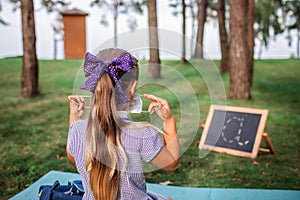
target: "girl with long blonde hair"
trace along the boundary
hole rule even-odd
[[[85,192],[83,199],[109,200],[122,199],[126,200],[131,199],[143,200],[150,199],[168,199],[166,197],[147,191],[145,178],[143,174],[143,161],[150,162],[156,166],[168,170],[173,170],[178,167],[179,151],[179,144],[176,129],[176,123],[167,101],[161,98],[146,94],[142,95],[152,101],[148,109],[149,113],[156,112],[164,122],[164,139],[161,138],[155,128],[137,123],[132,123],[127,116],[127,111],[133,101],[135,90],[137,83],[139,71],[137,59],[123,49],[109,49],[101,50],[96,56],[89,53],[86,54],[84,65],[84,73],[87,79],[81,88],[92,92],[91,103],[88,119],[81,120],[83,113],[85,103],[83,98],[74,96],[70,97],[70,126],[67,144],[67,150],[68,158],[75,164],[77,169],[81,176]]]

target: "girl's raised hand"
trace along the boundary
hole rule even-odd
[[[153,95],[147,94],[143,94],[143,98],[144,97],[152,101],[148,108],[148,112],[152,114],[154,112],[156,112],[160,118],[164,121],[166,121],[172,118],[173,116],[171,110],[167,101],[166,100],[159,97],[157,97]]]
[[[85,107],[85,101],[83,97],[77,96],[68,96],[68,98],[70,101],[70,115],[72,115],[74,121],[80,120],[82,116],[83,116]]]

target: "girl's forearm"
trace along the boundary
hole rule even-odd
[[[75,114],[70,113],[69,120],[69,127],[70,127],[72,123],[76,121],[74,115]]]
[[[176,124],[174,117],[172,116],[171,118],[167,119],[164,123],[164,130],[165,136],[164,134],[164,139],[166,146],[167,149],[171,154],[174,158],[176,160],[178,160],[180,152],[180,148],[179,141],[177,133]]]

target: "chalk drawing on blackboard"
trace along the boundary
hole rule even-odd
[[[249,144],[249,140],[245,140],[243,143],[241,140],[241,136],[243,125],[244,119],[245,121],[244,117],[238,118],[240,117],[233,116],[226,120],[225,124],[222,129],[221,136],[224,142],[232,143],[236,142],[239,146],[243,146]],[[232,125],[234,123],[238,123],[238,128],[236,133],[237,133],[234,138],[227,138],[226,134],[225,136],[226,130],[226,128]]]
[[[268,147],[271,153],[275,152],[273,147],[268,136],[264,131],[268,113],[268,110],[260,109],[249,108],[212,105],[209,112],[203,131],[201,139],[199,145],[200,150],[211,150],[219,152],[222,152],[239,156],[244,156],[254,158],[256,157],[258,152],[261,148],[259,148],[261,143],[262,137],[266,142]],[[266,149],[263,150],[266,152]]]

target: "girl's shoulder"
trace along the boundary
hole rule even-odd
[[[129,121],[131,122],[128,122],[121,128],[125,130],[135,131],[144,132],[151,131],[155,131],[155,127],[149,123],[147,122],[135,122]]]
[[[133,136],[139,136],[142,138],[148,137],[152,137],[158,135],[159,132],[161,132],[158,128],[154,126],[149,123],[141,122],[132,122],[134,123],[127,124],[121,129],[122,131],[123,132]]]
[[[70,132],[80,133],[81,135],[81,133],[86,131],[87,125],[87,120],[80,120],[73,122],[70,127],[69,129],[69,133]]]
[[[87,120],[78,120],[74,122],[71,124],[71,128],[73,126],[78,127],[87,126]]]

